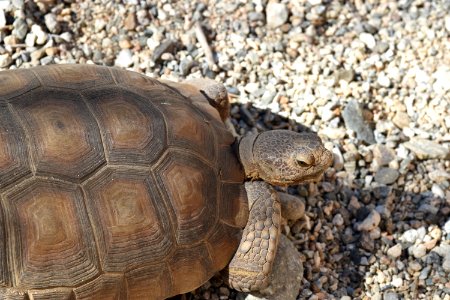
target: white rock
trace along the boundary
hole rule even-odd
[[[418,238],[418,233],[416,229],[410,229],[406,231],[405,231],[401,237],[400,238],[401,241],[414,244]]]
[[[5,68],[9,66],[12,62],[12,60],[11,56],[7,53],[6,54],[0,55],[0,68]]]
[[[245,89],[249,94],[253,94],[258,90],[260,86],[259,87],[259,83],[255,82],[256,83],[250,83],[246,84]]]
[[[431,189],[432,193],[438,197],[443,198],[444,200],[445,196],[445,193],[443,189],[437,184],[433,184]]]
[[[446,30],[450,33],[450,15],[447,15],[445,18],[445,26]]]
[[[344,159],[342,154],[339,148],[338,147],[334,147],[332,150],[334,160],[333,163],[333,167],[338,171],[342,170],[344,166]]]
[[[383,87],[387,88],[390,87],[391,83],[391,81],[387,75],[383,72],[382,72],[378,75],[377,80],[378,84]]]
[[[31,32],[27,34],[25,39],[25,43],[27,47],[33,47],[35,45],[36,39],[36,35],[33,33]]]
[[[130,49],[122,49],[119,53],[115,61],[115,65],[119,67],[125,67],[123,68],[130,67],[133,63],[133,58],[132,53]]]
[[[372,34],[364,32],[362,32],[361,34],[360,32],[359,38],[366,46],[367,48],[372,49],[376,46],[376,41]]]
[[[31,32],[35,34],[36,36],[36,41],[35,41],[37,45],[42,45],[46,43],[48,39],[48,34],[42,30],[42,28],[38,25],[35,24],[31,26]]]
[[[391,282],[391,283],[393,286],[398,288],[402,286],[403,284],[403,279],[399,277],[394,277]]]
[[[344,225],[344,220],[341,214],[336,214],[333,219],[332,222],[334,225],[339,227],[340,226]]]
[[[6,18],[4,12],[4,11],[1,7],[0,10],[0,29],[6,26]]]
[[[426,246],[422,244],[418,244],[420,245],[414,245],[409,248],[409,250],[413,255],[416,258],[421,258],[426,255]]]
[[[11,3],[10,0],[0,0],[0,9],[5,10],[7,10],[9,7]]]
[[[287,22],[288,16],[288,10],[285,4],[274,2],[269,2],[266,8],[266,18],[267,24],[269,28],[276,28],[282,25]]]
[[[392,257],[395,258],[399,257],[402,253],[402,248],[401,244],[396,244],[387,250],[387,254]]]
[[[418,85],[421,84],[425,84],[429,83],[430,77],[427,72],[419,68],[416,68],[415,71],[415,80]]]
[[[421,227],[417,229],[418,236],[418,240],[420,241],[424,241],[423,240],[425,237],[427,233],[427,231],[425,227]]]
[[[450,218],[444,225],[443,229],[446,234],[450,234]]]
[[[433,88],[435,92],[440,93],[444,93],[450,90],[450,68],[446,67],[440,67],[433,75],[433,76],[436,80],[433,85]]]

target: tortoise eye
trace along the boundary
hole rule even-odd
[[[302,167],[306,167],[310,166],[307,162],[299,160],[296,161],[299,166]]]
[[[313,156],[311,155],[298,154],[295,159],[296,162],[298,166],[303,167],[308,167],[314,164],[315,160]]]

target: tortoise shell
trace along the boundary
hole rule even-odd
[[[160,299],[193,290],[226,266],[239,245],[241,220],[248,215],[243,189],[244,173],[232,149],[233,137],[227,131],[218,114],[201,94],[186,98],[174,83],[169,85],[130,71],[90,65],[58,65],[0,72],[0,299]]]

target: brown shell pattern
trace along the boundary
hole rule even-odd
[[[228,263],[238,246],[240,227],[249,214],[241,205],[244,196],[242,192],[243,172],[230,146],[233,140],[225,130],[218,114],[207,106],[196,105],[173,89],[158,81],[133,72],[90,65],[61,65],[0,72],[0,299],[161,299],[192,290],[207,280]]]

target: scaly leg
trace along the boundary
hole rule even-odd
[[[259,290],[265,287],[268,283],[269,277],[279,241],[281,216],[280,205],[277,194],[270,185],[262,181],[246,182],[245,185],[250,210],[248,222],[244,229],[241,241],[238,249],[236,253],[225,272],[226,280],[231,287],[237,290],[245,292]]]

